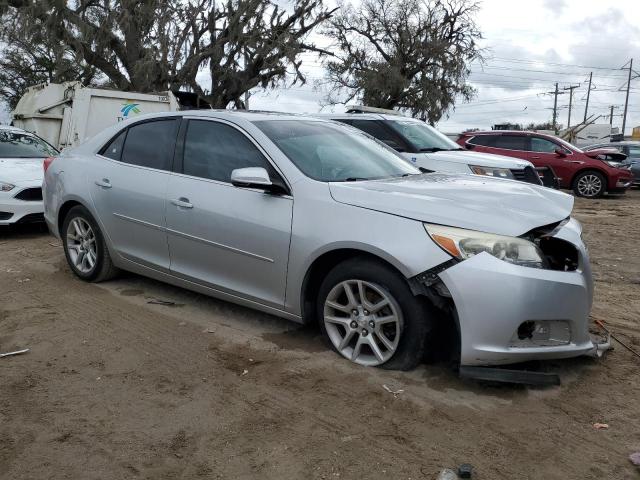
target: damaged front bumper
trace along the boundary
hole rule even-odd
[[[580,237],[581,227],[577,221],[571,219],[552,235],[570,243],[578,250],[578,265],[574,271],[563,271],[532,268],[511,264],[498,259],[487,253],[483,253],[458,263],[437,274],[452,299],[457,313],[460,337],[460,364],[469,366],[480,365],[500,365],[540,359],[558,359],[578,356],[599,351],[589,333],[589,315],[593,294],[593,285],[587,251]]]

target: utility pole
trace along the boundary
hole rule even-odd
[[[622,129],[622,135],[624,139],[625,131],[627,114],[629,97],[630,89],[630,84],[632,75],[633,57],[629,63],[629,69],[627,86],[626,93],[626,97],[623,116]]]
[[[586,123],[587,119],[589,102],[591,86],[592,84],[592,72],[590,72],[588,88],[586,102],[584,117],[584,123]]]
[[[567,129],[570,128],[571,124],[572,101],[573,94],[573,90],[579,87],[581,85],[577,85],[573,86],[566,87],[562,90],[569,90],[570,97],[569,101],[569,105],[568,120]]]
[[[552,123],[553,125],[554,132],[556,135],[558,130],[557,127],[557,101],[559,93],[558,88],[558,84],[556,81],[555,86],[555,91],[553,92],[547,92],[554,94],[554,98],[553,117]]]
[[[610,125],[612,128],[613,120],[613,112],[615,107],[616,106],[612,105],[610,107]]]

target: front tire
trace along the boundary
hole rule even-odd
[[[79,205],[70,209],[64,220],[61,232],[62,236],[65,255],[68,263],[74,274],[83,280],[89,282],[99,282],[110,279],[116,275],[118,270],[113,264],[102,234],[95,220],[85,207]]]
[[[322,283],[318,293],[317,314],[322,331],[332,348],[346,358],[357,364],[401,370],[409,370],[417,366],[424,357],[425,344],[432,325],[431,316],[422,299],[413,295],[405,279],[393,269],[380,262],[364,258],[354,258],[339,264],[331,270]]]
[[[573,185],[573,190],[576,196],[587,198],[596,198],[602,196],[606,189],[606,178],[601,173],[594,171],[586,171],[578,174],[574,180]]]

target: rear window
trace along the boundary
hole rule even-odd
[[[494,147],[497,148],[512,150],[527,150],[526,145],[526,137],[519,135],[499,135],[501,136],[496,136],[495,140]]]
[[[57,150],[46,142],[38,137],[31,134],[17,131],[7,130],[0,130],[0,158],[41,158],[53,156],[58,154]]]
[[[496,136],[492,135],[479,135],[471,138],[466,142],[473,145],[484,146],[494,146]]]
[[[177,131],[177,119],[162,119],[164,120],[151,121],[131,126],[128,130],[121,157],[121,161],[129,164],[164,170],[170,170],[173,156]]]

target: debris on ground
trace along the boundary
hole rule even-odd
[[[458,475],[453,470],[446,468],[441,471],[437,478],[437,480],[456,480],[458,479]]]
[[[596,318],[595,323],[603,329],[609,336],[615,340],[626,349],[636,356],[640,358],[640,353],[639,353],[631,347],[625,343],[616,336],[606,327],[605,326],[603,321]]]
[[[176,304],[175,302],[171,301],[164,300],[158,299],[153,299],[146,302],[149,304],[159,305],[168,306],[175,306]]]
[[[635,452],[629,455],[629,459],[632,463],[632,464],[636,466],[640,466],[640,450],[639,452]]]
[[[20,279],[19,278],[18,283],[22,284],[23,283],[29,282],[30,280],[30,278],[26,278],[24,279]]]
[[[50,242],[49,245],[53,247],[61,247],[62,245],[58,243]]]
[[[248,374],[250,372],[246,369],[245,368],[241,374],[241,376],[244,376]]]
[[[30,350],[28,349],[24,349],[20,350],[11,352],[4,353],[0,353],[0,358],[5,357],[17,355],[26,353]]]
[[[393,390],[390,388],[385,384],[383,384],[382,387],[388,392],[392,394],[393,394],[394,398],[397,398],[398,396],[399,395],[405,391],[403,389]]]
[[[608,429],[609,427],[609,425],[605,423],[595,423],[594,422],[593,427],[598,430],[604,429]]]
[[[466,463],[462,464],[458,467],[458,477],[464,479],[468,479],[472,478],[473,467],[471,464]]]

